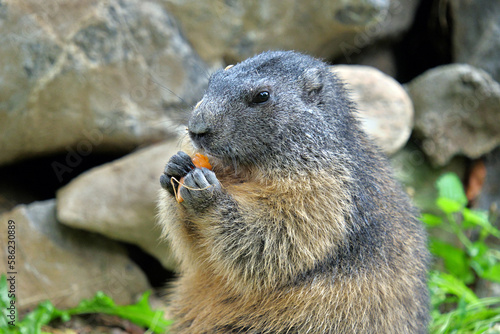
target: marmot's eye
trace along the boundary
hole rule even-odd
[[[270,93],[267,91],[262,91],[258,93],[253,97],[252,103],[254,103],[258,104],[263,103],[267,101],[268,101],[269,97],[270,97]]]

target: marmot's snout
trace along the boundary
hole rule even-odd
[[[189,119],[188,130],[189,136],[193,143],[199,147],[204,147],[207,143],[207,139],[209,135],[212,131],[211,128],[206,121],[204,115],[201,111],[197,111],[199,112],[194,113],[190,120]]]

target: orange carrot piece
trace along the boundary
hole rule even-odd
[[[203,167],[208,169],[211,170],[212,168],[211,164],[209,162],[208,157],[205,156],[199,153],[196,153],[192,159],[193,164],[198,168],[202,168]]]

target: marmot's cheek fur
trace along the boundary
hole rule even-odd
[[[183,153],[172,158],[167,166],[163,184],[172,176],[184,176],[192,189],[182,188],[184,201],[178,204],[171,191],[162,190],[160,201],[160,221],[180,263],[180,277],[173,285],[170,304],[175,321],[171,333],[426,333],[429,316],[426,280],[428,257],[425,233],[409,200],[393,178],[387,161],[361,131],[355,115],[355,108],[342,84],[323,62],[295,52],[266,52],[212,75],[205,96],[194,109],[189,124],[190,137],[194,150],[208,156],[213,170],[182,167]]]

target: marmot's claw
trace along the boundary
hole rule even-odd
[[[174,194],[173,186],[172,185],[170,180],[172,179],[165,174],[162,174],[160,177],[160,184],[162,187],[164,189],[168,191],[173,194]]]
[[[181,195],[184,200],[182,203],[184,206],[196,209],[202,209],[208,206],[214,198],[214,193],[218,191],[221,187],[221,186],[214,173],[206,168],[196,168],[187,175],[185,176],[183,185],[179,190]]]

